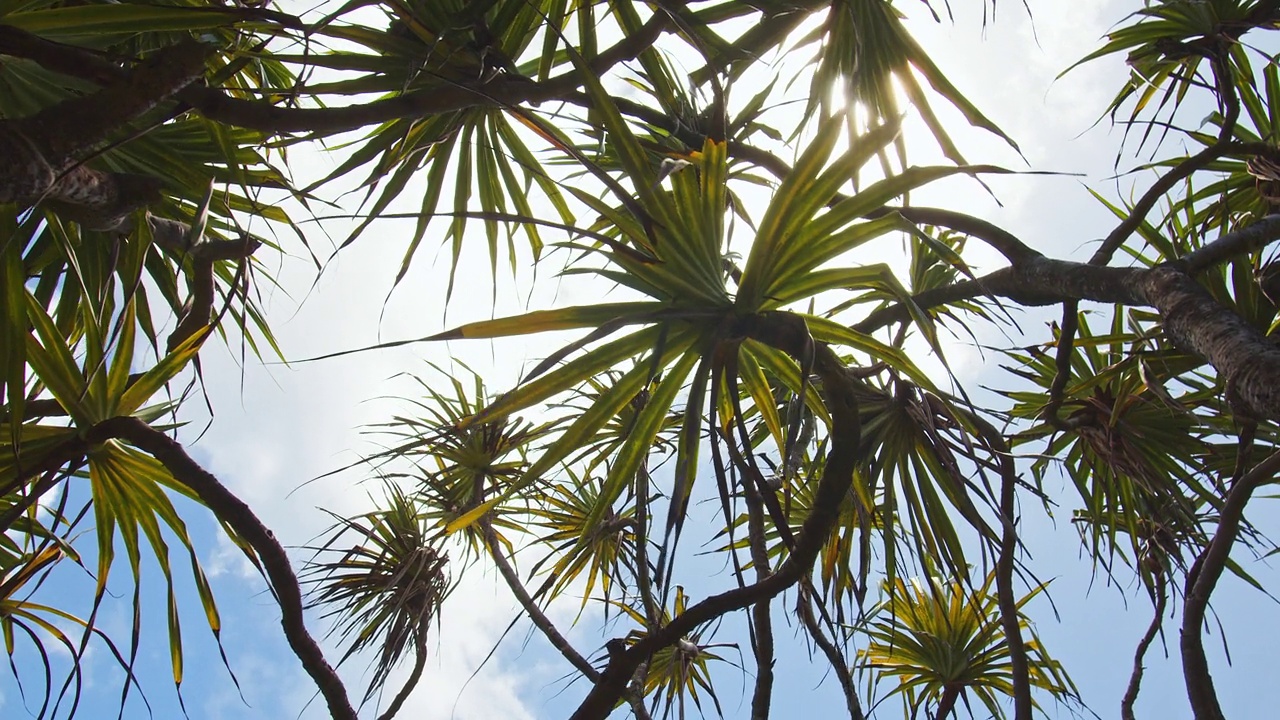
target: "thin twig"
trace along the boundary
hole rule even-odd
[[[827,658],[843,692],[851,720],[864,720],[864,716],[853,679],[843,653],[823,632],[819,625],[810,605],[812,594],[811,589],[803,586],[797,597],[797,612],[808,633]]]
[[[1122,720],[1135,720],[1133,708],[1139,694],[1141,681],[1144,673],[1144,658],[1149,647],[1159,632],[1163,621],[1163,615],[1167,602],[1167,591],[1163,574],[1157,574],[1155,588],[1156,598],[1152,620],[1136,648],[1131,676],[1121,703],[1121,714]]]

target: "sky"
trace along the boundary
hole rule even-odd
[[[957,129],[954,136],[969,160],[1065,173],[1059,176],[1014,176],[989,180],[1001,205],[971,183],[949,183],[920,194],[916,201],[943,203],[996,222],[1054,257],[1081,257],[1112,226],[1111,215],[1086,193],[1084,182],[1127,194],[1128,180],[1110,183],[1121,132],[1098,119],[1125,72],[1117,58],[1090,64],[1059,78],[1058,74],[1099,45],[1101,36],[1137,2],[1029,2],[1030,10],[1006,0],[984,28],[980,2],[955,2],[956,21],[933,24],[918,3],[902,3],[916,37],[960,89],[1021,145],[1026,164],[997,137]],[[491,390],[502,390],[554,346],[552,340],[416,345],[288,366],[241,358],[239,350],[212,343],[203,351],[204,379],[214,411],[211,421],[198,398],[186,407],[192,424],[179,434],[194,457],[251,506],[299,560],[332,519],[319,508],[348,515],[368,509],[380,488],[354,472],[320,477],[378,448],[364,430],[404,407],[395,397],[413,390],[403,372],[438,378],[427,361],[447,368],[452,359],[484,372]],[[290,358],[307,358],[395,339],[419,337],[492,313],[488,283],[462,284],[447,312],[442,304],[448,257],[429,246],[396,293],[384,302],[409,234],[408,222],[385,221],[329,263],[318,280],[306,254],[294,245],[283,259],[265,259],[281,289],[263,289],[276,338]],[[400,717],[425,719],[564,718],[588,689],[542,638],[521,622],[490,655],[518,608],[491,568],[472,566],[445,606],[424,678]],[[222,644],[239,685],[238,693],[194,604],[184,619],[187,667],[182,696],[191,718],[323,718],[327,713],[279,630],[279,611],[257,575],[218,530],[209,513],[188,505],[186,516],[222,611]],[[1137,586],[1111,586],[1081,555],[1067,507],[1053,519],[1029,503],[1023,507],[1025,540],[1054,604],[1038,599],[1031,611],[1044,644],[1071,672],[1088,708],[1047,707],[1048,715],[1115,717],[1136,642],[1149,620],[1150,606]],[[1261,717],[1280,700],[1270,672],[1280,638],[1273,601],[1228,575],[1213,602],[1232,654],[1228,667],[1215,626],[1206,637],[1215,679],[1228,716]],[[832,677],[807,658],[795,624],[776,614],[779,644],[792,646],[779,660],[776,716],[839,714],[842,705]],[[1151,651],[1138,717],[1189,717],[1178,663],[1176,622],[1166,622],[1167,660],[1159,640]],[[498,288],[499,313],[596,301],[595,293],[543,273],[535,280],[527,272]],[[139,662],[154,718],[181,717],[170,682],[163,621],[147,620]],[[1010,382],[996,367],[999,357],[965,338],[949,343],[951,365],[969,388]],[[85,718],[116,718],[120,678],[100,651],[88,665]],[[553,605],[550,615],[584,653],[594,654],[602,641],[600,609],[591,606],[575,625],[576,603]],[[750,678],[735,670],[719,675],[725,717],[743,717],[750,705]],[[102,626],[117,637],[128,637],[130,599],[127,592],[105,603]],[[144,574],[144,617],[163,618],[163,597],[151,568]],[[25,717],[15,685],[0,681],[0,717]],[[1057,310],[1020,314],[1020,326],[1038,342]],[[312,243],[322,248],[346,233],[341,223],[312,229]],[[1265,583],[1276,580],[1274,569],[1237,553],[1237,559]],[[359,658],[342,671],[357,698],[365,685]],[[487,257],[466,258],[458,277],[487,273]],[[990,347],[1010,344],[1000,330],[986,327],[977,337]],[[731,581],[721,567],[708,566],[710,593]],[[1254,510],[1262,530],[1275,532],[1276,514]],[[976,247],[976,263],[994,269],[999,258]],[[124,717],[148,717],[147,709],[133,698]],[[306,157],[316,170],[336,164],[336,157]],[[898,716],[892,699],[880,708],[885,717]],[[63,578],[68,594],[87,579]],[[322,636],[325,627],[312,616],[311,632]],[[340,656],[333,641],[323,643],[330,658]],[[949,127],[960,126],[953,113],[941,112]],[[395,674],[388,687],[397,688],[408,667]],[[750,649],[740,632],[743,657]]]

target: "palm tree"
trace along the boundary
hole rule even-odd
[[[958,701],[969,707],[972,694],[992,717],[1006,716],[1000,700],[1011,693],[1012,677],[1009,647],[1004,637],[997,598],[992,593],[995,577],[990,574],[979,587],[970,586],[965,578],[941,585],[932,580],[907,582],[900,578],[885,593],[888,597],[875,610],[867,628],[868,646],[859,656],[876,679],[894,678],[898,681],[891,693],[902,695],[910,717],[917,717],[922,707],[934,706],[932,717],[943,720],[956,711]],[[1029,679],[1032,686],[1059,700],[1074,699],[1078,693],[1059,665],[1047,657],[1021,614],[1017,620],[1028,637],[1023,650],[1036,659]],[[1019,610],[1044,588],[1038,588],[1017,603]]]
[[[1280,70],[1252,44],[1280,23],[1280,4],[1271,0],[1168,0],[1141,3],[1084,62],[1124,52],[1130,72],[1103,113],[1126,125],[1153,179],[1124,203],[1096,197],[1117,223],[1087,259],[1049,257],[1006,230],[957,208],[920,206],[911,194],[949,176],[981,182],[1004,169],[967,162],[939,110],[1017,146],[953,84],[909,30],[922,7],[885,0],[701,3],[559,0],[389,0],[327,4],[298,14],[260,2],[29,0],[0,7],[0,403],[0,618],[10,650],[18,630],[46,657],[51,643],[71,649],[74,669],[60,691],[47,681],[41,715],[78,710],[79,663],[89,643],[104,643],[127,671],[122,703],[135,685],[136,629],[124,654],[94,623],[118,555],[130,566],[137,629],[142,558],[153,556],[164,575],[174,684],[183,680],[182,619],[197,610],[216,637],[222,621],[175,495],[202,503],[266,578],[281,608],[283,632],[336,719],[361,711],[306,624],[303,593],[282,542],[174,438],[210,338],[286,361],[257,296],[280,252],[317,252],[306,222],[355,183],[364,197],[337,252],[359,252],[375,222],[413,218],[392,291],[432,237],[450,248],[443,298],[522,270],[522,260],[612,301],[547,307],[460,325],[417,340],[423,344],[566,333],[572,338],[513,385],[492,394],[470,369],[421,382],[425,396],[380,428],[391,440],[362,467],[389,485],[382,507],[338,521],[308,570],[312,595],[349,657],[373,655],[367,702],[412,647],[416,668],[383,715],[394,715],[420,678],[429,631],[458,572],[491,563],[539,631],[585,682],[576,718],[603,718],[624,702],[637,717],[708,709],[728,647],[749,646],[753,718],[771,715],[779,598],[791,597],[806,638],[833,670],[852,718],[868,712],[852,675],[869,667],[871,695],[901,691],[909,707],[947,715],[972,694],[988,712],[1027,720],[1043,698],[1074,699],[1074,686],[1029,630],[1020,583],[1035,572],[1022,548],[1024,504],[1070,502],[1089,557],[1108,574],[1139,578],[1158,608],[1139,650],[1131,693],[1171,588],[1181,599],[1181,657],[1194,716],[1222,718],[1201,638],[1208,602],[1225,568],[1258,584],[1230,555],[1238,541],[1268,549],[1244,512],[1255,491],[1275,478],[1280,374],[1267,250],[1280,236],[1266,173],[1276,165]],[[949,371],[940,332],[1011,325],[1014,308],[1060,305],[1063,317],[1048,336],[1020,335],[1004,349],[1009,383],[992,399]],[[620,625],[593,650],[578,650],[545,611],[554,602],[600,603]],[[89,550],[97,560],[85,618],[40,596],[44,577]],[[701,599],[691,594],[693,535],[707,537],[733,578]],[[289,163],[321,147],[340,148],[336,168],[313,182],[294,180]],[[175,591],[171,542],[188,556],[195,603]],[[1181,129],[1196,97],[1217,109],[1196,130]],[[972,244],[993,247],[1004,264],[980,275]],[[459,275],[463,256],[486,255],[490,276]],[[919,144],[934,145],[944,165],[913,165]],[[908,106],[929,132],[909,138],[901,126]],[[1065,475],[1078,496],[1058,497],[1046,479]],[[936,357],[945,374],[926,372],[920,355]],[[904,263],[883,262],[895,239]]]
[[[384,507],[357,519],[340,518],[308,569],[314,584],[313,603],[325,608],[324,616],[334,618],[334,626],[347,648],[339,664],[364,649],[375,648],[377,656],[365,698],[366,702],[385,685],[389,674],[411,647],[416,661],[408,680],[380,718],[388,720],[396,714],[421,677],[427,656],[427,639],[433,621],[438,621],[440,609],[450,590],[447,551],[440,548],[443,539],[406,494],[390,484]],[[341,550],[337,545],[348,542],[355,543],[349,550]]]

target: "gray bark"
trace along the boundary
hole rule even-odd
[[[1161,266],[1146,272],[1140,277],[1140,287],[1149,304],[1160,312],[1166,334],[1177,346],[1207,360],[1221,375],[1234,411],[1250,418],[1280,420],[1280,350],[1268,338],[1230,309],[1220,304],[1201,286],[1186,274],[1168,266]]]

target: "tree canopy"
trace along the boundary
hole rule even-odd
[[[394,717],[420,683],[435,634],[446,644],[450,594],[462,574],[495,568],[543,642],[562,655],[580,718],[721,715],[725,667],[748,679],[750,717],[791,716],[774,702],[777,642],[811,648],[813,676],[838,685],[850,717],[1032,717],[1062,707],[1133,718],[1147,650],[1163,631],[1175,632],[1189,706],[1197,720],[1223,718],[1205,646],[1215,588],[1227,573],[1269,592],[1237,558],[1276,549],[1253,522],[1280,467],[1280,351],[1271,339],[1280,302],[1280,214],[1280,69],[1267,43],[1280,22],[1280,0],[1155,0],[1137,4],[1081,64],[1121,55],[1126,64],[1098,121],[1117,125],[1116,162],[1129,194],[1076,186],[1113,225],[1083,253],[1053,252],[955,204],[913,202],[944,182],[990,190],[997,177],[1029,181],[1059,168],[985,165],[963,141],[977,131],[1017,151],[995,108],[978,108],[914,36],[919,23],[951,22],[952,5],[978,5],[994,22],[995,0],[697,0],[355,0],[309,5],[258,0],[16,0],[0,6],[0,627],[31,712],[41,718],[82,714],[83,658],[93,648],[124,668],[120,709],[152,679],[136,673],[144,563],[162,573],[173,681],[180,688],[193,623],[220,634],[223,620],[188,526],[209,514],[269,584],[287,640],[332,718]],[[334,473],[348,482],[372,481],[379,501],[292,555],[247,503],[192,457],[187,407],[221,400],[202,383],[201,358],[229,350],[266,362],[317,361],[417,342],[447,361],[446,341],[508,343],[553,337],[558,347],[507,385],[457,363],[410,369],[417,391],[371,431],[379,448]],[[489,318],[454,324],[424,314],[422,336],[353,347],[336,338],[321,358],[306,358],[276,339],[261,298],[281,255],[308,256],[318,274],[377,239],[405,248],[387,286],[343,291],[393,295],[417,263],[444,247],[448,279],[432,290],[442,302],[490,308]],[[1052,591],[1023,542],[1030,525],[1067,511],[1087,562],[1153,611],[1136,650],[1100,636],[1134,661],[1123,698],[1084,698],[1032,624],[1033,599]],[[1005,334],[1000,385],[985,388],[948,364],[948,347],[993,328]],[[498,289],[515,277],[574,297],[498,317]],[[133,633],[107,633],[97,613],[122,572],[132,586]],[[603,634],[585,646],[550,607],[604,612]],[[93,598],[61,598],[45,580],[70,566],[93,577]],[[1019,324],[1036,307],[1061,313],[1053,325]],[[728,570],[708,579],[706,555]]]

